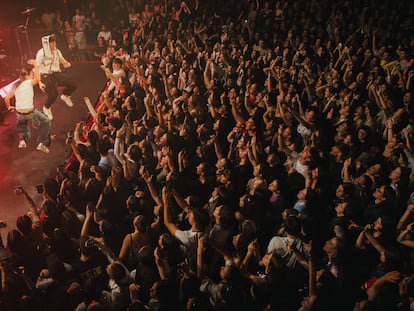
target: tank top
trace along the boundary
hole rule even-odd
[[[34,107],[33,100],[34,102],[34,92],[32,82],[32,80],[30,79],[23,81],[15,90],[16,108],[17,112],[18,110],[33,109]]]

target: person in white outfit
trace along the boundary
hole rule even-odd
[[[51,122],[45,114],[34,108],[34,91],[33,86],[39,82],[40,78],[39,69],[36,60],[29,60],[28,63],[34,66],[34,73],[30,67],[23,67],[20,71],[20,77],[13,90],[6,95],[5,102],[8,110],[16,110],[17,129],[20,137],[18,148],[26,148],[31,134],[30,129],[29,122],[31,122],[34,128],[38,128],[37,150],[47,153],[49,153],[51,126]],[[15,97],[15,107],[12,107],[10,102],[13,97]]]
[[[71,94],[76,90],[76,84],[67,74],[61,70],[60,64],[62,64],[64,68],[68,68],[72,65],[63,56],[61,52],[56,45],[56,39],[54,36],[50,36],[48,42],[50,49],[43,47],[37,52],[36,59],[39,68],[41,80],[39,82],[39,86],[42,91],[47,93],[48,96],[43,108],[43,112],[52,120],[53,116],[51,109],[52,104],[53,104],[58,96],[58,86],[63,86],[65,87],[60,98],[65,102],[67,106],[72,107],[73,103],[71,99]]]

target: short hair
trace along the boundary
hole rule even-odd
[[[32,228],[32,222],[31,218],[27,215],[22,215],[17,218],[16,225],[17,229],[24,235],[28,235],[31,232]]]
[[[194,217],[194,221],[196,225],[199,230],[204,231],[210,220],[210,218],[207,210],[203,208],[195,207],[197,208],[192,208],[193,215]]]
[[[44,181],[43,186],[44,190],[47,195],[53,200],[56,200],[60,189],[59,188],[59,183],[53,178],[48,178]]]
[[[105,138],[99,139],[97,145],[97,149],[100,154],[107,154],[109,149],[111,148],[111,144],[108,138],[106,136]]]
[[[364,181],[363,185],[365,189],[372,189],[373,185],[373,181],[372,180],[368,175],[364,174],[360,176],[364,179]]]
[[[122,127],[123,123],[122,119],[115,117],[111,118],[110,117],[109,124],[111,125],[117,130],[118,130]]]
[[[79,243],[79,249],[81,253],[82,254],[88,257],[97,252],[98,250],[96,246],[91,246],[91,244],[87,242],[91,239],[87,236],[81,236],[78,241]]]
[[[395,197],[395,192],[391,186],[387,185],[385,185],[384,192],[384,197],[388,200],[393,200]]]
[[[129,103],[131,107],[131,108],[136,109],[137,104],[136,100],[134,96],[129,96]]]
[[[291,216],[298,216],[299,214],[299,213],[296,209],[290,208],[289,208],[285,210],[286,214],[288,217]]]
[[[120,64],[118,65],[122,65],[123,62],[122,61],[120,58],[115,58],[117,57],[113,58],[112,62],[115,63]]]
[[[293,236],[297,236],[300,232],[301,228],[301,223],[300,219],[296,216],[288,216],[285,221],[285,228],[287,233],[293,235]]]
[[[108,276],[112,279],[116,281],[119,281],[123,279],[126,275],[126,270],[124,266],[119,262],[116,261],[109,265],[108,274]]]
[[[137,162],[142,158],[142,152],[138,145],[132,145],[130,149],[130,155],[131,159]]]
[[[343,158],[345,158],[349,156],[351,150],[349,146],[343,143],[339,143],[336,145],[338,149],[339,149],[341,153]]]
[[[90,143],[94,146],[96,145],[99,138],[99,137],[98,133],[94,130],[90,130],[89,132],[88,130],[87,137]]]
[[[57,216],[60,212],[60,210],[54,201],[47,199],[42,204],[42,208],[47,216]]]
[[[223,172],[223,174],[228,180],[232,181],[233,177],[234,179],[234,174],[232,170],[228,168],[225,168]]]
[[[343,183],[342,185],[344,193],[344,196],[348,198],[353,197],[354,193],[354,187],[352,183]]]
[[[17,230],[13,229],[14,230],[9,231],[7,235],[7,248],[14,252],[18,253],[18,252],[23,250],[24,244],[25,244],[23,235]]]

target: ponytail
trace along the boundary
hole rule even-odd
[[[19,76],[19,80],[15,85],[15,89],[17,89],[17,88],[21,83],[25,81],[27,76],[29,75],[32,70],[32,68],[28,66],[27,66],[20,68]]]

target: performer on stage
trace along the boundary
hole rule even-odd
[[[51,109],[52,104],[54,103],[58,95],[57,87],[61,85],[65,87],[60,98],[65,102],[67,106],[72,107],[73,103],[70,96],[76,90],[76,84],[67,74],[61,71],[60,63],[64,68],[68,68],[72,65],[63,56],[60,50],[56,46],[56,39],[53,35],[42,38],[43,47],[37,53],[36,58],[39,68],[41,79],[39,82],[39,86],[42,91],[47,93],[48,97],[46,103],[44,104],[43,111],[52,121],[53,115]]]
[[[47,116],[34,107],[34,91],[33,86],[37,84],[40,80],[39,68],[37,64],[36,60],[29,60],[28,63],[34,66],[34,73],[30,67],[23,67],[20,71],[20,75],[19,80],[16,84],[15,88],[6,96],[5,103],[9,111],[15,108],[16,112],[17,130],[18,130],[20,139],[18,148],[26,148],[31,133],[30,131],[29,122],[32,122],[33,127],[38,129],[37,150],[47,153],[49,153],[50,138],[51,130],[51,122]],[[10,102],[13,95],[16,100],[15,107],[11,106]]]

